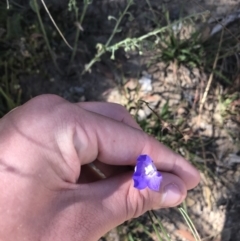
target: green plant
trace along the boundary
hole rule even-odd
[[[39,23],[40,27],[44,37],[45,42],[47,46],[48,50],[53,62],[56,69],[60,74],[61,72],[61,71],[57,63],[55,55],[53,51],[49,42],[49,40],[46,32],[45,27],[43,23],[39,8],[39,6],[37,0],[32,0],[30,1],[30,5],[32,8],[34,12],[35,10]]]
[[[192,67],[202,66],[204,60],[205,54],[202,44],[200,43],[198,34],[193,34],[191,38],[182,40],[176,37],[174,33],[170,30],[168,34],[169,36],[167,40],[164,39],[166,38],[161,38],[161,41],[159,41],[159,46],[161,51],[160,55],[160,59],[161,59],[165,62],[174,62],[176,61],[178,65],[179,65],[183,64]]]
[[[68,70],[72,63],[75,57],[77,51],[78,43],[80,32],[82,29],[82,24],[87,11],[88,6],[91,4],[91,0],[84,0],[83,3],[84,7],[83,7],[81,15],[79,20],[78,21],[79,15],[79,8],[78,8],[75,0],[70,0],[68,5],[69,9],[67,10],[71,11],[74,10],[75,15],[77,23],[77,26],[75,38],[73,50],[70,58]]]
[[[193,235],[195,240],[197,241],[201,241],[201,239],[193,223],[187,213],[184,208],[181,207],[177,209],[179,210],[179,211],[187,224]]]
[[[0,85],[0,117],[4,116],[5,114],[19,105],[20,105],[21,97],[21,91],[20,87],[16,82],[16,77],[13,72],[12,74],[9,70],[12,68],[9,68],[8,64],[6,61],[2,62],[0,60],[0,70],[2,70],[4,74],[2,75]]]
[[[130,6],[134,4],[134,1],[132,0],[128,0],[127,3],[127,5],[122,14],[121,12],[120,15],[118,19],[115,19],[115,18],[110,16],[109,19],[109,20],[113,19],[117,22],[116,23],[111,35],[105,45],[99,44],[99,42],[96,46],[97,50],[97,53],[93,59],[86,65],[84,70],[82,73],[89,71],[94,64],[95,63],[100,60],[100,57],[106,52],[110,50],[111,53],[112,51],[111,59],[114,59],[115,55],[114,54],[115,52],[119,47],[115,45],[109,47],[110,44],[112,40],[115,35],[119,30],[119,26],[124,16],[128,14],[128,10],[130,7]]]
[[[123,48],[127,52],[132,50],[134,51],[138,51],[140,55],[143,54],[144,46],[149,46],[146,48],[156,49],[156,44],[158,44],[160,39],[159,34],[165,33],[171,28],[180,22],[184,22],[188,20],[196,19],[202,17],[206,14],[205,12],[191,15],[184,18],[180,20],[163,27],[158,28],[142,36],[134,38],[127,38],[115,44],[111,45],[110,44],[114,36],[118,31],[119,24],[124,16],[128,14],[129,7],[133,4],[133,0],[128,0],[128,3],[124,11],[116,22],[116,24],[109,39],[105,45],[99,43],[96,45],[97,51],[95,56],[85,67],[83,74],[91,69],[92,66],[98,61],[100,61],[101,56],[109,51],[111,54],[111,59],[115,59],[115,53],[118,49]],[[180,60],[185,61],[185,56],[191,56],[189,50],[185,48],[182,53],[177,52]],[[195,50],[200,54],[202,50],[194,41],[191,48]],[[194,62],[198,63],[200,56],[194,54],[191,58]],[[172,57],[176,56],[175,52]],[[184,42],[184,46],[186,45]]]

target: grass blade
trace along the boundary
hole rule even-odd
[[[187,214],[183,208],[178,208],[178,209],[186,222],[196,241],[201,241],[201,239],[193,223],[190,218]]]
[[[163,240],[157,228],[151,215],[151,212],[149,211],[147,212],[150,219],[152,223],[153,228],[157,236],[159,241],[163,241]]]
[[[159,219],[154,211],[150,211],[153,215],[157,221],[158,224],[162,232],[166,238],[167,241],[171,241],[171,240],[169,236],[169,235]]]

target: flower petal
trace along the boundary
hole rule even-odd
[[[134,183],[134,187],[140,190],[146,188],[148,185],[147,179],[146,181],[142,176],[133,176]]]
[[[150,157],[147,155],[140,155],[137,159],[137,163],[135,168],[135,172],[134,175],[145,175],[145,169],[148,165],[152,165],[152,161]]]
[[[158,172],[157,171],[156,175],[155,175],[148,179],[148,181],[147,185],[151,190],[158,191],[160,190],[160,186],[162,179],[162,175]]]
[[[147,187],[155,191],[159,191],[161,182],[162,180],[162,175],[157,170],[151,158],[147,155],[141,155],[137,158],[137,162],[133,176],[134,183],[134,187],[140,190],[145,188]]]

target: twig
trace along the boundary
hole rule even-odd
[[[240,11],[238,11],[234,13],[229,15],[220,21],[219,20],[217,25],[215,25],[215,26],[212,30],[210,34],[210,36],[212,36],[219,32],[220,31],[224,28],[226,28],[227,25],[231,23],[240,18]]]
[[[163,120],[160,115],[149,106],[148,102],[147,102],[143,100],[139,100],[139,102],[141,102],[145,103],[150,110],[155,114],[161,123],[165,123],[167,122]],[[183,136],[185,135],[179,130],[179,128],[171,123],[167,123],[169,122],[166,123],[170,125],[170,127],[172,127]]]
[[[226,30],[237,42],[240,42],[238,38],[225,26],[222,24],[222,22],[217,19],[218,18],[213,17],[214,21],[215,21],[222,26],[222,28]],[[193,0],[195,4],[199,6],[201,9],[206,11],[206,10],[202,5],[197,2],[199,1]]]
[[[219,56],[220,49],[222,44],[224,29],[223,30],[221,33],[220,41],[219,42],[217,53],[214,61],[213,68],[213,69],[209,77],[209,79],[206,87],[202,98],[200,102],[199,113],[199,120],[201,119],[200,116],[201,117],[203,109],[203,106],[205,102],[211,85],[213,79],[214,73],[215,68],[216,70],[217,63]]]
[[[6,0],[7,9],[11,8],[10,7],[9,2],[9,0]]]
[[[55,27],[62,38],[63,40],[70,49],[72,50],[73,48],[68,42],[65,38],[64,36],[58,27],[53,18],[51,15],[51,14],[48,9],[44,1],[45,0],[41,0],[42,3],[46,11],[49,16],[50,19]]]

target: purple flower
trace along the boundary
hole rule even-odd
[[[155,191],[159,191],[161,182],[162,180],[162,175],[157,170],[151,158],[147,155],[140,155],[137,159],[137,165],[136,163],[135,170],[133,176],[134,183],[134,187],[140,190],[145,188],[147,187]]]

